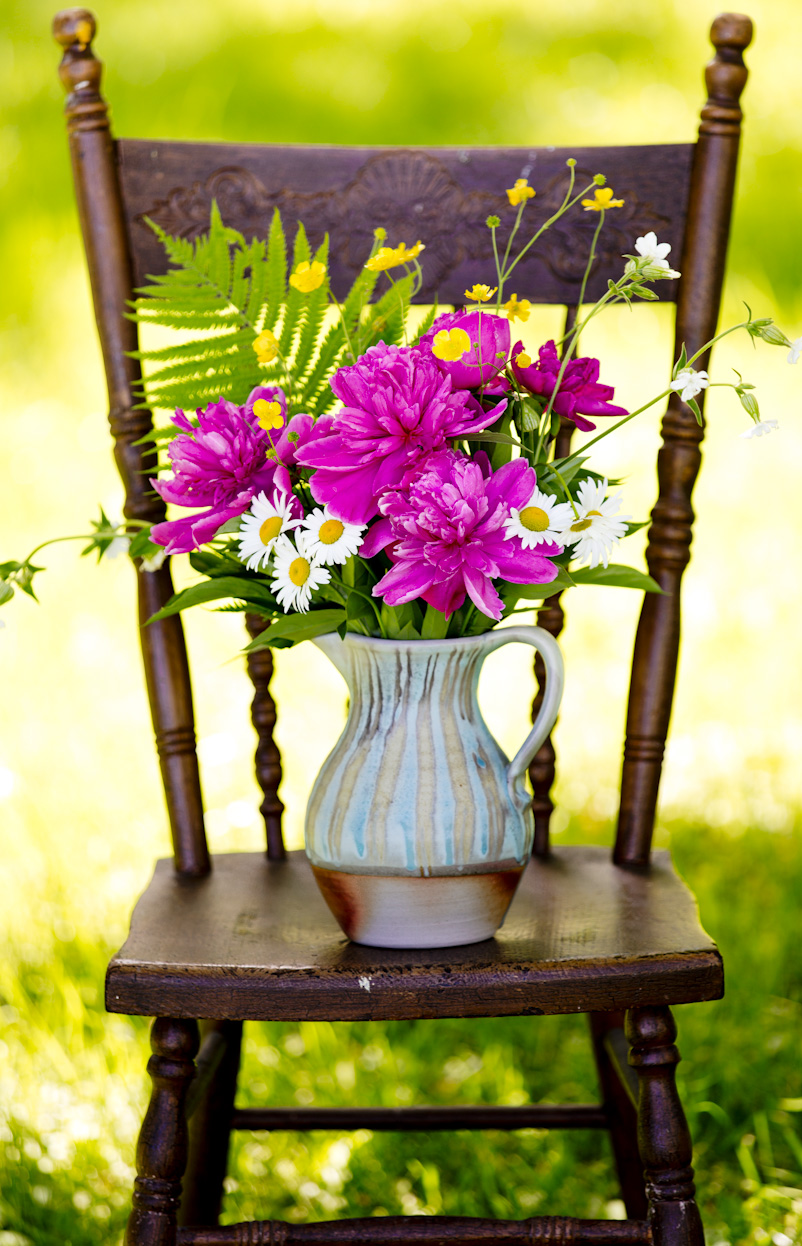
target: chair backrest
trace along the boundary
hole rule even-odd
[[[706,70],[708,94],[696,144],[565,149],[475,148],[384,149],[113,140],[100,85],[102,66],[91,50],[96,21],[87,9],[69,9],[54,18],[54,36],[65,50],[59,71],[67,92],[66,111],[77,198],[109,391],[109,419],[126,494],[125,517],[159,521],[165,508],[147,484],[149,452],[137,443],[152,426],[150,413],[135,407],[137,328],[125,315],[128,298],[147,273],[165,271],[165,257],[143,218],[148,216],[172,233],[191,237],[208,229],[210,202],[216,199],[225,222],[251,236],[265,236],[275,205],[287,220],[303,219],[315,244],[328,231],[332,240],[332,286],[340,294],[354,277],[378,223],[387,227],[391,240],[426,241],[420,302],[460,303],[482,260],[490,258],[486,216],[507,206],[502,188],[526,176],[538,187],[532,214],[545,217],[562,198],[568,156],[577,158],[579,175],[604,171],[627,205],[604,232],[604,245],[586,295],[594,300],[620,272],[621,258],[637,234],[654,229],[680,259],[681,281],[661,284],[661,297],[677,301],[676,354],[684,341],[690,355],[713,336],[718,318],[742,116],[738,102],[747,77],[742,54],[753,36],[749,18],[729,13],[716,18],[710,34],[716,53]],[[681,575],[689,560],[693,514],[690,497],[701,461],[702,428],[675,393],[663,421],[658,466],[659,493],[649,533],[647,562],[666,595],[646,595],[637,633],[629,703],[615,861],[630,865],[647,864],[678,659]],[[181,873],[202,874],[210,870],[196,751],[190,676],[179,615],[140,630],[146,677],[178,868]],[[569,325],[574,317],[582,272],[574,256],[587,254],[592,222],[583,213],[546,234],[546,247],[521,264],[516,285],[536,302],[565,304]],[[258,734],[257,765],[271,858],[282,856],[279,753],[272,739],[276,713],[269,689],[273,657],[264,649],[248,658],[255,691],[252,717]],[[549,742],[532,765],[538,852],[546,852],[555,754]],[[155,572],[138,571],[140,622],[155,613],[174,592],[167,564]],[[547,601],[538,618],[555,635],[562,629],[563,613],[557,597]],[[567,450],[569,428],[563,427],[559,451]],[[251,635],[264,624],[249,616]]]

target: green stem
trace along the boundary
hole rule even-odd
[[[595,183],[591,184],[572,198],[570,196],[575,176],[572,168],[569,188],[563,202],[554,214],[546,221],[525,246],[516,258],[510,265],[509,269],[503,273],[503,280],[507,280],[516,266],[528,251],[547,229],[594,187]]]
[[[144,528],[150,526],[150,521],[136,520],[126,520],[118,527],[106,530],[102,529],[91,534],[75,534],[47,540],[36,546],[24,561],[22,565],[28,565],[33,557],[41,550],[53,544],[69,541],[84,540],[94,540],[99,537],[110,535],[114,539],[121,536],[128,536],[127,531],[121,531],[123,525]]]
[[[584,302],[584,298],[588,280],[592,266],[596,258],[596,247],[605,218],[605,212],[603,208],[599,213],[599,221],[593,236],[590,253],[583,277],[576,308],[581,309]],[[574,325],[574,330],[573,349],[577,351],[579,336]]]
[[[563,467],[573,460],[583,455],[590,447],[609,435],[634,418],[673,392],[668,388],[642,406],[599,434],[561,461]],[[553,462],[550,466],[552,471],[556,471]]]
[[[506,273],[505,274],[506,267],[513,241],[520,225],[523,213],[527,201],[525,198],[519,207],[515,223],[509,237],[505,251],[504,258],[499,274],[499,279],[497,303],[497,310],[500,309],[503,299],[503,289]]]

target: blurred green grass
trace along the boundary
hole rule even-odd
[[[692,1121],[709,1242],[786,1245],[802,1238],[799,948],[802,668],[793,661],[801,606],[799,375],[768,350],[753,356],[727,343],[715,367],[747,366],[768,414],[783,420],[782,441],[739,442],[733,409],[713,395],[693,561],[686,577],[684,651],[658,831],[699,896],[704,923],[725,953],[729,989],[724,1002],[679,1010],[683,1089]],[[123,939],[132,901],[168,845],[138,658],[129,567],[90,568],[65,551],[48,555],[42,607],[17,601],[0,638],[0,923],[6,948],[0,996],[0,1246],[118,1242],[131,1189],[133,1142],[145,1099],[146,1024],[102,1013],[104,961]],[[290,6],[111,0],[100,8],[98,44],[116,131],[130,136],[324,142],[581,144],[686,140],[694,134],[713,3],[578,0],[546,11],[519,0],[294,3]],[[0,44],[0,325],[0,397],[4,458],[0,513],[4,558],[24,553],[44,535],[81,530],[99,499],[110,512],[121,505],[105,424],[103,384],[75,215],[49,24],[53,9],[39,0],[6,0]],[[611,1164],[600,1138],[529,1132],[512,1137],[266,1136],[239,1140],[226,1218],[442,1211],[511,1215],[620,1213]],[[247,1096],[290,1102],[524,1101],[592,1098],[593,1072],[581,1018],[411,1025],[255,1027],[246,1052]],[[796,65],[802,16],[791,0],[749,0],[756,27],[725,315],[738,316],[741,298],[800,333],[802,158],[798,137],[802,84]],[[556,828],[562,839],[609,839],[616,789],[626,679],[637,600],[608,590],[570,603],[565,643],[570,678],[557,739],[560,764]],[[211,847],[226,850],[259,847],[246,676],[232,657],[242,644],[236,619],[204,616],[189,620]],[[315,653],[283,655],[276,678],[289,833],[296,844],[310,778],[338,733],[342,688]],[[668,309],[647,309],[636,319],[615,318],[589,343],[626,405],[666,373]],[[527,659],[510,652],[496,657],[482,700],[490,724],[508,750],[522,739],[532,686]],[[656,420],[610,449],[609,469],[627,475],[627,505],[644,515],[652,501]],[[553,330],[547,313],[529,326],[535,340]]]

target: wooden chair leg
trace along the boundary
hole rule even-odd
[[[241,1050],[242,1022],[230,1021],[217,1021],[202,1023],[203,1046],[199,1062],[199,1071],[204,1048],[211,1037],[219,1037],[226,1046],[206,1091],[191,1118],[190,1126],[189,1153],[178,1220],[179,1225],[215,1226],[219,1219],[228,1159],[231,1117],[234,1105]]]
[[[625,1073],[635,1076],[626,1066],[623,1076],[619,1071],[620,1063],[613,1058],[611,1047],[617,1036],[623,1049],[620,1053],[621,1061],[626,1060],[626,1041],[623,1028],[625,1015],[620,1012],[591,1013],[589,1018],[596,1062],[604,1106],[608,1115],[611,1143],[622,1195],[628,1216],[641,1221],[646,1218],[647,1204],[643,1170],[638,1149],[636,1108],[625,1085]]]
[[[148,1063],[148,1071],[153,1083],[150,1101],[139,1136],[136,1159],[137,1173],[132,1208],[125,1240],[126,1246],[175,1246],[182,1177],[187,1160],[188,1134],[185,1112],[186,1095],[195,1073],[194,1058],[200,1045],[197,1021],[157,1017],[151,1029],[152,1055]]]
[[[704,1231],[696,1203],[693,1177],[691,1137],[676,1086],[674,1068],[681,1058],[675,1045],[676,1025],[668,1006],[645,1006],[629,1010],[626,1019],[626,1034],[631,1046],[629,1062],[637,1071],[640,1089],[637,1115],[639,1149],[644,1168],[648,1201],[648,1219],[652,1230],[654,1246],[704,1246]]]

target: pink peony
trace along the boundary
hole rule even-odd
[[[453,390],[451,378],[441,373],[431,355],[416,348],[391,346],[380,343],[368,349],[355,364],[338,370],[330,385],[343,404],[330,426],[312,437],[295,453],[298,463],[315,469],[309,484],[314,498],[341,520],[362,525],[378,513],[378,498],[387,488],[400,488],[425,459],[447,446],[448,442],[486,429],[497,420],[506,407],[505,399],[488,412],[467,392]]]
[[[614,387],[598,383],[600,362],[591,356],[571,360],[567,365],[553,407],[554,412],[571,420],[581,431],[588,431],[597,427],[583,415],[610,416],[624,416],[628,414],[626,410],[608,402],[614,395]],[[512,350],[512,371],[518,383],[530,392],[549,400],[555,389],[561,364],[554,341],[550,341],[540,348],[538,362],[526,367],[519,366],[515,361],[524,348],[521,341]]]
[[[383,518],[370,528],[360,553],[367,558],[384,547],[394,564],[374,588],[373,595],[383,597],[389,605],[400,605],[420,597],[448,617],[464,603],[466,595],[487,617],[500,620],[504,603],[491,582],[498,578],[521,584],[548,583],[557,576],[557,568],[550,558],[561,552],[560,546],[543,544],[534,549],[524,549],[519,538],[507,538],[504,526],[513,508],[525,507],[536,487],[536,474],[523,458],[511,461],[491,475],[487,463],[473,461],[454,451],[435,455],[405,489],[385,493],[379,502]]]
[[[211,539],[222,525],[247,511],[255,494],[261,491],[271,492],[278,489],[289,494],[291,488],[289,476],[283,464],[265,458],[271,447],[269,434],[259,426],[252,414],[252,401],[260,394],[255,390],[250,397],[251,412],[222,399],[198,412],[198,428],[194,427],[181,410],[177,410],[172,422],[184,431],[171,442],[168,453],[174,473],[172,478],[150,481],[165,502],[185,507],[207,507],[198,513],[155,525],[151,531],[152,541],[166,547],[168,554],[189,552]]]
[[[310,441],[330,431],[333,419],[332,415],[323,415],[316,420],[310,414],[296,414],[291,419],[275,441],[276,455],[286,467],[296,466],[298,452]]]
[[[490,312],[477,310],[446,313],[437,318],[429,331],[420,338],[419,347],[429,353],[437,332],[459,328],[467,333],[471,343],[470,351],[455,361],[442,360],[431,355],[439,369],[451,377],[454,389],[469,389],[483,387],[490,393],[499,392],[510,387],[504,384],[503,371],[509,360],[511,335],[509,321]]]

